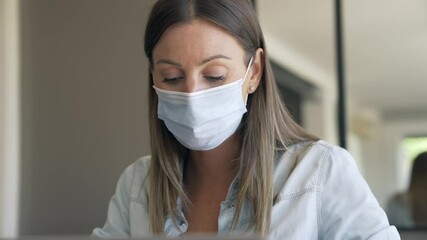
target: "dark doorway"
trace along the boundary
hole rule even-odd
[[[271,61],[273,72],[275,76],[278,87],[287,108],[290,113],[295,121],[302,126],[304,118],[302,111],[302,104],[305,98],[309,97],[312,93],[314,89],[314,86],[295,74],[281,66],[275,62]]]

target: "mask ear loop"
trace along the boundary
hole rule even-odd
[[[253,55],[250,59],[248,66],[246,70],[246,72],[243,79],[242,86],[243,86],[245,81],[246,81],[247,74],[249,73],[249,70],[252,64],[253,59]],[[247,103],[247,98],[248,100],[249,91],[246,95],[244,103],[245,103],[246,106]]]

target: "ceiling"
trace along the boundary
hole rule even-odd
[[[343,0],[345,59],[345,70],[347,85],[347,91],[351,100],[361,107],[375,108],[383,112],[403,112],[414,111],[427,113],[427,0]],[[283,50],[273,54],[283,56],[290,55],[307,64],[295,65],[284,63],[285,67],[291,66],[290,70],[298,74],[312,78],[319,78],[320,74],[311,75],[306,72],[314,68],[324,73],[320,78],[329,78],[329,81],[335,81],[335,71],[334,0],[259,0],[257,6],[261,23],[265,34],[275,40]]]

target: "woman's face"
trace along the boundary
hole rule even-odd
[[[154,85],[160,89],[184,92],[194,92],[226,84],[240,79],[244,77],[247,67],[245,62],[246,57],[243,49],[234,37],[212,23],[202,20],[194,20],[188,23],[174,25],[167,29],[158,42],[153,51],[153,70]],[[251,68],[242,89],[247,89],[248,81],[251,77],[252,70]],[[243,94],[247,94],[244,90]]]

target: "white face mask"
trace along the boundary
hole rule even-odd
[[[249,65],[243,78],[221,86],[190,93],[163,90],[153,86],[158,96],[158,118],[163,120],[168,129],[183,146],[193,150],[210,150],[220,145],[235,132],[240,124],[243,114],[247,112],[245,101],[242,98],[242,86],[245,80],[252,62],[251,58]]]

